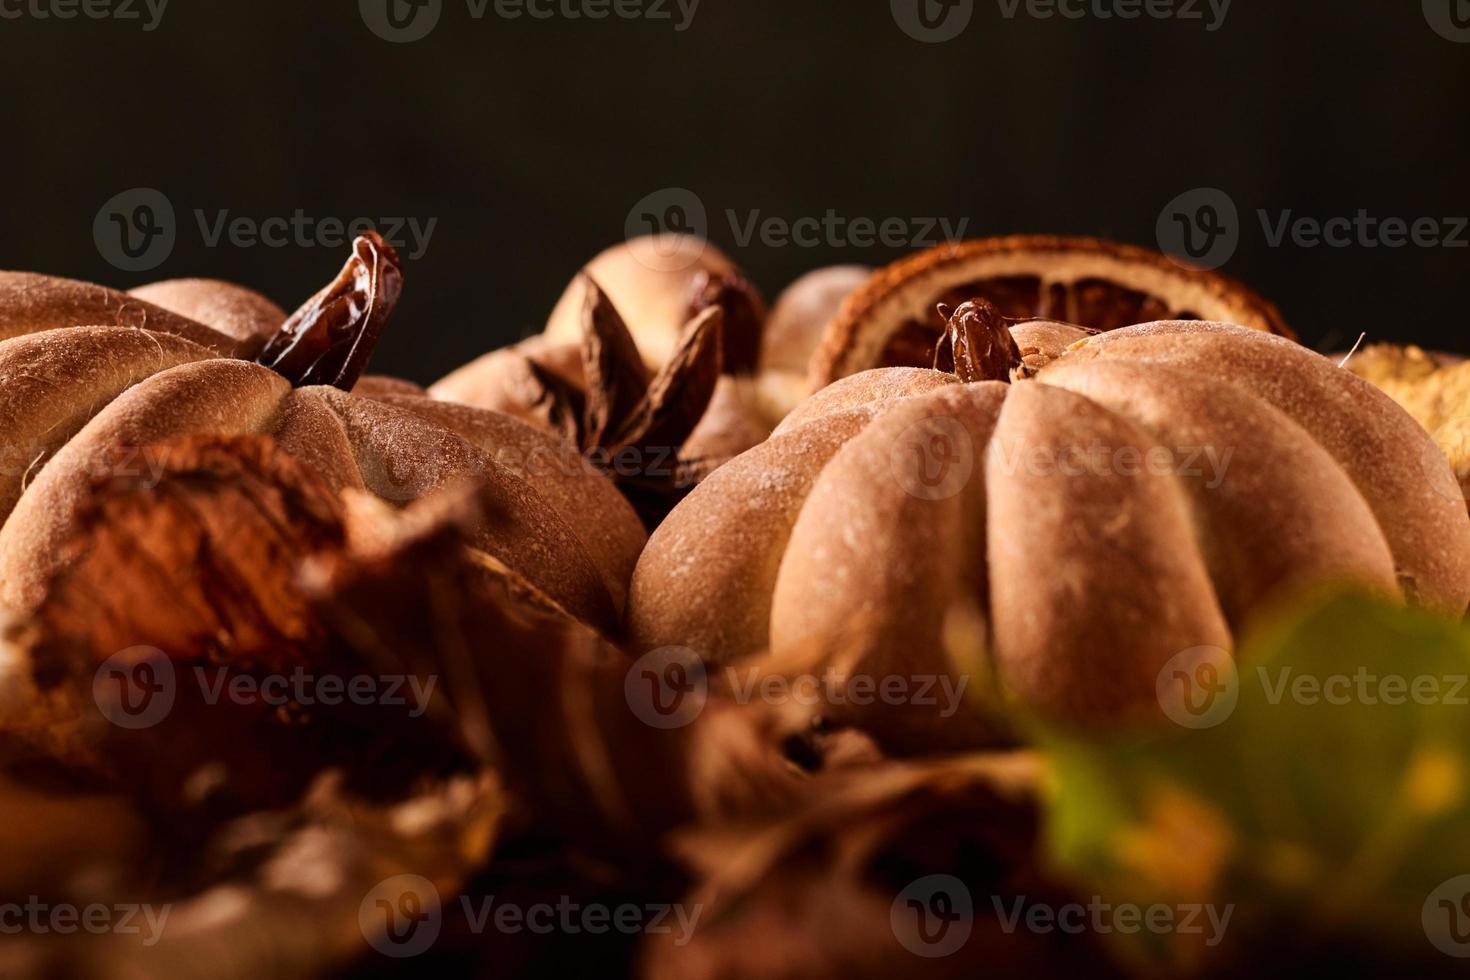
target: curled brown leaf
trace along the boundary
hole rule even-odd
[[[654,980],[734,980],[914,976],[967,978],[982,975],[1117,977],[1090,937],[1053,937],[1005,927],[993,903],[1021,901],[1057,906],[1071,899],[1067,889],[1046,876],[1041,856],[1037,763],[1030,755],[997,755],[918,763],[896,763],[820,776],[802,804],[768,820],[693,828],[680,835],[680,851],[702,881],[681,903],[702,913],[691,937],[649,937],[644,948],[643,973]]]
[[[24,733],[27,740],[143,799],[165,818],[196,830],[212,817],[292,801],[319,770],[344,759],[374,787],[387,787],[420,772],[457,765],[460,759],[406,709],[316,696],[323,678],[341,686],[363,674],[363,661],[329,632],[297,582],[302,563],[348,548],[347,514],[333,489],[264,436],[218,437],[195,435],[154,444],[147,453],[161,468],[144,475],[103,477],[88,489],[65,549],[66,560],[32,619],[16,632],[16,650],[31,663],[33,681],[51,709]],[[125,719],[155,706],[158,711],[136,724]]]
[[[293,586],[295,568],[302,559],[322,549],[341,547],[344,541],[341,506],[335,493],[312,471],[276,449],[270,438],[188,436],[149,446],[149,458],[160,462],[157,472],[108,477],[93,485],[79,510],[74,533],[63,548],[66,558],[34,619],[45,639],[32,651],[42,687],[86,666],[70,659],[145,644],[181,660],[228,662],[236,666],[280,670],[315,660],[324,639],[305,600]]]
[[[317,562],[306,584],[323,619],[370,663],[422,677],[437,677],[447,713],[436,714],[481,761],[500,770],[544,827],[589,848],[623,854],[659,847],[659,833],[689,821],[777,805],[802,793],[806,778],[784,754],[778,719],[736,704],[714,691],[699,700],[685,725],[659,726],[642,700],[644,666],[592,631],[575,623],[508,569],[463,546],[473,497],[461,495],[457,501],[424,502],[393,519],[417,522],[405,533],[381,537],[371,550]],[[414,515],[428,505],[441,508],[438,519],[424,521]]]

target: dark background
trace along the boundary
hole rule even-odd
[[[1221,187],[1240,205],[1241,246],[1225,269],[1274,298],[1310,345],[1346,347],[1359,333],[1469,351],[1470,248],[1271,248],[1255,217],[1257,208],[1309,216],[1449,217],[1469,214],[1470,46],[1439,37],[1416,0],[1357,4],[1331,0],[1235,0],[1220,31],[1194,21],[1003,18],[997,0],[979,0],[967,32],[949,43],[919,43],[900,30],[886,0],[703,0],[688,32],[667,21],[472,20],[463,0],[447,0],[437,30],[417,43],[391,45],[368,31],[355,0],[171,0],[158,30],[145,34],[137,21],[0,19],[0,75],[4,80],[0,264],[122,285],[191,274],[236,279],[293,308],[337,270],[344,249],[206,247],[192,211],[252,216],[438,217],[426,255],[407,265],[407,294],[374,367],[425,382],[480,353],[538,329],[568,278],[598,250],[621,239],[629,210],[644,196],[672,185],[694,190],[709,209],[711,240],[732,253],[770,296],[802,271],[833,262],[887,263],[903,249],[736,247],[724,210],[794,219],[806,216],[969,218],[969,236],[1028,231],[1097,234],[1153,246],[1160,209],[1190,188]],[[109,197],[137,186],[162,189],[178,211],[178,246],[153,273],[124,273],[105,262],[92,238],[93,219]]]

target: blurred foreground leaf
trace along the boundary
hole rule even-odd
[[[1126,957],[1144,971],[1221,970],[1227,962],[1291,959],[1295,951],[1349,944],[1369,956],[1417,959],[1435,971],[1464,966],[1455,956],[1470,956],[1470,877],[1470,834],[1470,632],[1456,624],[1356,595],[1327,598],[1257,634],[1243,646],[1235,669],[1175,678],[1197,712],[1166,738],[1105,744],[1054,731],[1042,736],[1055,762],[1050,798],[1049,851],[1062,872],[1091,884],[1104,900],[1142,904],[1213,903],[1220,914],[1233,905],[1222,941],[1169,929],[1114,936]]]

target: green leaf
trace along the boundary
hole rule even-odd
[[[1049,850],[1060,870],[1113,901],[1235,905],[1225,944],[1237,955],[1270,936],[1349,936],[1375,948],[1434,958],[1426,901],[1448,880],[1470,872],[1470,633],[1463,626],[1361,595],[1330,597],[1270,627],[1242,646],[1232,678],[1239,700],[1209,715],[1214,727],[1176,730],[1151,739],[1121,738],[1109,743],[1051,729],[1041,734],[1055,765],[1049,805]],[[1194,937],[1145,933],[1121,939],[1135,964],[1175,971],[1221,955]]]

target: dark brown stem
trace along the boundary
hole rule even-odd
[[[1009,328],[1014,321],[1006,320],[991,303],[983,299],[975,299],[964,303],[952,311],[942,303],[938,310],[948,323],[936,349],[934,365],[936,370],[952,372],[963,382],[1000,381],[1009,383],[1024,366],[1021,352]]]
[[[400,296],[402,285],[401,261],[393,248],[376,232],[368,232],[354,240],[353,253],[337,277],[291,316],[255,360],[290,380],[293,386],[328,385],[350,392],[364,372],[378,340]]]

